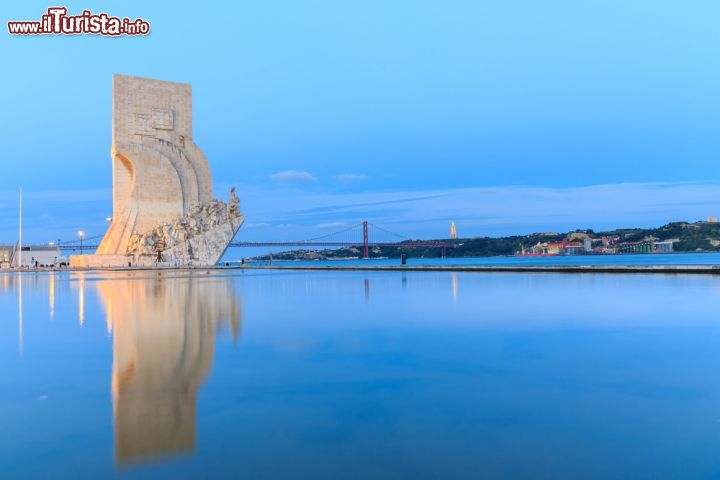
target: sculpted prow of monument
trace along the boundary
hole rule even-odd
[[[213,197],[210,167],[204,154],[192,139],[192,100],[191,85],[123,75],[113,75],[112,143],[111,150],[113,181],[113,215],[111,223],[95,255],[72,256],[71,266],[117,266],[140,265],[209,266],[217,263],[244,221],[238,200],[233,187],[227,204]]]

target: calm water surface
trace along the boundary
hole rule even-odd
[[[229,271],[204,274],[142,272],[0,275],[0,478],[571,478],[718,478],[720,471],[720,279],[714,276],[503,274],[430,272],[277,272]]]
[[[629,254],[607,255],[531,256],[519,257],[511,256],[446,258],[415,258],[411,256],[407,258],[408,265],[421,266],[443,265],[456,266],[467,265],[500,266],[556,266],[599,265],[720,265],[720,253],[675,253],[671,254]],[[401,263],[398,258],[391,259],[363,259],[300,261],[274,261],[273,264],[286,265],[397,265]],[[239,247],[230,251],[222,261],[237,262]],[[253,262],[257,264],[268,264],[268,262]]]

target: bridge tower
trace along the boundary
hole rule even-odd
[[[368,260],[369,256],[369,250],[368,243],[369,245],[368,237],[369,239],[368,230],[368,221],[363,221],[363,258]]]

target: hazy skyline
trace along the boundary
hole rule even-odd
[[[72,236],[79,229],[101,234],[111,210],[110,130],[112,73],[122,73],[193,84],[194,140],[205,151],[213,171],[216,195],[226,197],[229,185],[236,184],[248,222],[237,238],[292,239],[365,218],[414,237],[446,236],[450,219],[457,220],[459,236],[492,235],[550,230],[658,225],[673,220],[696,220],[720,213],[720,176],[715,159],[720,143],[716,27],[720,6],[712,2],[677,3],[652,1],[522,2],[284,2],[171,3],[66,1],[70,14],[86,9],[150,21],[150,36],[111,38],[84,36],[13,37],[3,32],[0,49],[7,66],[2,81],[3,174],[0,178],[0,243],[13,242],[17,223],[17,188],[25,188],[27,241],[42,242]],[[50,4],[32,1],[3,6],[3,20],[37,20]]]

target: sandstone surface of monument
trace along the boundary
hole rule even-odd
[[[232,190],[227,204],[213,197],[210,167],[204,154],[192,139],[192,98],[191,85],[122,75],[113,75],[112,143],[111,150],[113,181],[113,214],[112,221],[96,253],[71,257],[71,265],[96,267],[111,266],[207,266],[216,264],[244,221],[238,198]]]

